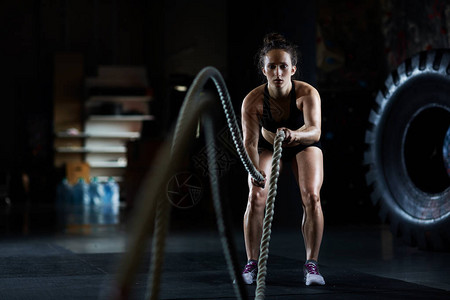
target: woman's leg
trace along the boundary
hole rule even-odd
[[[258,260],[260,244],[262,233],[262,227],[265,207],[268,190],[268,184],[271,170],[272,152],[265,150],[260,153],[259,162],[259,168],[265,172],[267,181],[264,188],[258,187],[252,184],[249,176],[248,180],[249,192],[248,200],[243,222],[245,245],[248,260]]]
[[[302,201],[303,211],[302,232],[305,244],[306,256],[306,260],[318,260],[319,252],[323,234],[324,222],[320,199],[320,192],[323,181],[323,157],[321,149],[314,147],[309,147],[298,153],[292,165],[295,176],[299,185]]]

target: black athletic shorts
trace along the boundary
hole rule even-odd
[[[283,147],[282,149],[282,153],[281,160],[284,161],[289,161],[296,156],[296,154],[311,146],[315,146],[321,149],[321,145],[320,141],[319,141],[309,145],[299,145],[291,147]],[[273,145],[266,140],[261,134],[260,137],[258,141],[258,152],[260,153],[264,150],[268,150],[272,152],[273,152]]]

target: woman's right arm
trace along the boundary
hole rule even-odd
[[[265,175],[259,167],[259,161],[258,144],[260,127],[259,124],[259,116],[262,114],[258,112],[259,105],[258,102],[258,98],[255,92],[250,92],[244,99],[241,111],[242,115],[243,142],[246,151],[251,161],[254,165],[257,170],[262,173],[265,178]],[[255,185],[262,186],[264,185],[264,182],[258,183],[252,181]]]

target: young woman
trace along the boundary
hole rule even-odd
[[[283,145],[281,165],[290,164],[299,186],[303,210],[302,230],[306,251],[306,262],[303,268],[305,285],[324,285],[325,281],[319,272],[318,265],[319,248],[321,244],[324,224],[320,198],[320,191],[323,180],[323,158],[320,146],[321,126],[321,104],[319,94],[315,88],[304,82],[291,79],[296,72],[297,55],[295,47],[279,34],[273,33],[267,35],[264,39],[264,44],[259,53],[259,67],[268,82],[253,89],[245,98],[242,105],[242,121],[244,145],[252,162],[263,175],[270,174],[274,140],[278,131],[283,130],[286,136]],[[249,194],[247,206],[244,218],[244,236],[248,262],[242,274],[244,280],[247,284],[251,284],[255,281],[257,274],[257,263],[262,232],[262,226],[268,189],[266,182],[256,182],[249,176]]]

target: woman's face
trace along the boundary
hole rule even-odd
[[[296,66],[292,66],[290,54],[283,50],[279,49],[269,50],[264,59],[264,66],[262,72],[266,77],[269,84],[275,86],[276,88],[280,88],[284,87],[291,82],[291,76],[295,75],[296,70]]]

